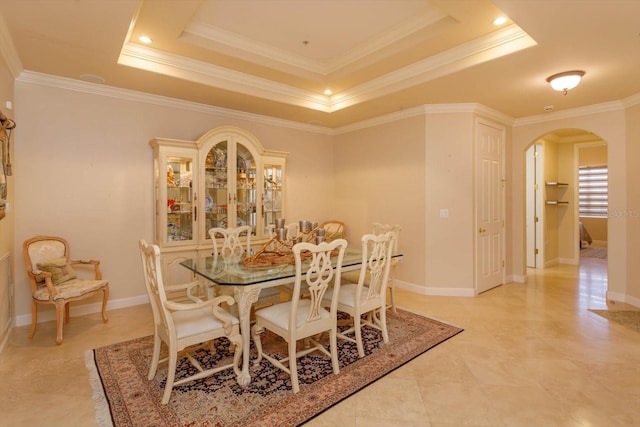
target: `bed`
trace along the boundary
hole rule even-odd
[[[579,222],[580,236],[580,248],[584,247],[583,246],[583,242],[587,242],[589,246],[590,245],[592,244],[592,239],[582,221]]]

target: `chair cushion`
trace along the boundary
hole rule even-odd
[[[57,294],[52,300],[66,299],[78,297],[95,291],[107,286],[108,282],[105,280],[101,280],[77,279],[68,280],[55,286]],[[42,301],[47,301],[52,299],[50,294],[46,286],[42,286],[33,293],[33,298]]]
[[[218,329],[223,329],[223,324],[213,316],[211,307],[204,307],[199,309],[190,310],[172,311],[172,317],[175,325],[176,335],[178,339],[197,335]],[[239,320],[235,317],[224,310],[222,314],[230,319],[233,325],[239,324]]]
[[[278,304],[256,311],[256,318],[261,317],[266,320],[285,330],[288,330],[289,315],[291,308],[291,301]],[[309,299],[304,299],[298,301],[298,307],[296,323],[296,327],[300,327],[305,323],[310,307],[311,303]],[[323,308],[320,311],[321,318],[325,319],[330,317],[330,312]]]
[[[55,285],[68,281],[77,277],[75,272],[71,266],[67,261],[65,257],[60,257],[50,261],[42,262],[37,262],[37,268],[42,271],[52,273],[52,281]]]

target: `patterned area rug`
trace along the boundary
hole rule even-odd
[[[618,311],[610,310],[605,310],[589,309],[594,313],[599,315],[609,320],[613,321],[633,330],[640,332],[640,311],[632,311],[622,310]]]
[[[581,257],[597,258],[602,259],[607,259],[608,253],[608,251],[606,247],[585,247],[587,248],[582,248],[580,252]]]
[[[148,382],[147,377],[152,351],[153,338],[149,336],[88,351],[86,357],[96,401],[98,424],[102,426],[113,425],[117,427],[128,426],[296,426],[301,424],[433,347],[458,334],[463,329],[399,309],[396,315],[389,311],[387,316],[390,340],[390,345],[381,345],[382,339],[379,331],[365,327],[363,333],[366,356],[359,360],[356,345],[339,339],[340,375],[333,375],[330,360],[317,351],[299,359],[298,370],[301,387],[299,393],[292,394],[289,376],[263,359],[261,365],[251,367],[252,381],[246,389],[238,385],[232,370],[226,370],[208,378],[191,382],[174,388],[168,405],[160,405],[166,377],[166,364],[160,366],[155,378]],[[205,345],[197,350],[196,357],[205,368],[230,357],[228,342],[219,339],[214,354]],[[278,355],[286,355],[286,343],[267,331],[262,340],[265,352]],[[194,369],[184,358],[179,364],[176,380]]]

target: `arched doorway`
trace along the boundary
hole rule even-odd
[[[529,144],[525,150],[525,190],[526,266],[530,268],[541,268],[558,264],[581,264],[581,246],[594,244],[600,247],[607,247],[607,217],[606,210],[598,215],[580,209],[580,169],[592,167],[608,168],[606,142],[599,136],[583,129],[568,128],[555,130],[541,136]],[[582,193],[584,197],[584,181]]]

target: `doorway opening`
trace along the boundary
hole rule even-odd
[[[581,177],[580,170],[608,170],[606,141],[591,132],[581,129],[560,129],[544,135],[532,142],[527,148],[525,154],[526,163],[525,172],[526,194],[526,264],[528,268],[543,268],[559,264],[581,264],[582,255],[599,257],[606,260],[607,234],[608,223],[606,202],[607,188],[602,193],[602,182],[595,182],[602,179],[602,175],[595,174],[593,180]],[[596,185],[601,187],[599,191],[590,192],[589,187]],[[600,207],[594,210],[593,206]]]

